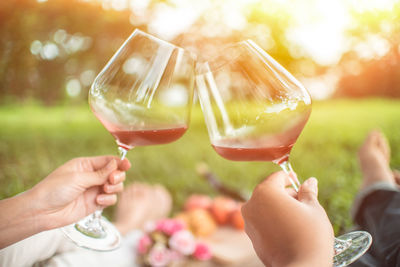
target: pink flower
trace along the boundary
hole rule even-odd
[[[175,233],[184,229],[185,228],[184,224],[180,221],[175,219],[163,219],[158,222],[156,226],[156,230],[160,231],[170,236],[171,236]]]
[[[195,251],[196,245],[195,239],[193,235],[189,231],[185,230],[180,230],[182,231],[177,232],[171,236],[169,240],[169,244],[170,248],[184,255],[190,255]]]
[[[142,255],[147,253],[149,249],[152,244],[152,242],[151,238],[147,235],[143,235],[140,239],[138,243],[138,247],[137,249],[140,255],[141,253]]]
[[[153,267],[160,267],[167,266],[170,262],[170,255],[169,250],[163,245],[157,244],[151,249],[147,258],[148,264]]]
[[[198,242],[200,243],[197,243],[193,256],[195,259],[204,261],[209,260],[212,256],[212,254],[208,246],[204,243]]]

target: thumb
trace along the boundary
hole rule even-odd
[[[313,203],[318,202],[317,195],[318,197],[318,182],[316,178],[312,177],[308,179],[301,185],[301,186],[298,193],[298,200],[301,202],[309,203]]]
[[[101,185],[105,183],[112,172],[118,168],[118,167],[117,163],[115,159],[111,159],[105,166],[95,171],[91,172],[86,172],[83,174],[82,181],[82,185],[86,188],[93,187],[91,186]]]

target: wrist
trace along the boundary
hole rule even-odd
[[[26,214],[27,220],[31,220],[32,225],[34,231],[39,232],[40,232],[52,229],[49,226],[48,221],[46,218],[46,213],[44,209],[39,205],[41,201],[39,200],[41,199],[39,194],[33,188],[25,192],[20,195],[23,199],[24,203],[28,203],[30,204],[25,206],[27,206]]]
[[[35,208],[35,200],[32,194],[28,191],[7,199],[5,199],[0,201],[0,210],[2,211],[0,214],[0,248],[3,248],[28,237],[45,230],[45,221]]]

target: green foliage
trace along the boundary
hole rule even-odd
[[[348,210],[360,184],[361,176],[357,161],[357,151],[370,129],[381,128],[387,136],[392,148],[392,167],[400,168],[400,126],[398,122],[400,117],[400,101],[378,100],[359,101],[341,100],[314,103],[310,119],[293,150],[291,158],[292,164],[303,181],[307,177],[314,176],[318,178],[320,191],[319,198],[322,204],[326,209],[337,233],[343,232],[352,225]],[[62,163],[74,157],[116,153],[116,146],[113,139],[96,119],[87,106],[71,106],[46,108],[37,105],[21,106],[4,106],[0,107],[0,190],[0,198],[10,197],[31,187]],[[258,182],[272,172],[280,169],[272,163],[250,162],[232,162],[219,157],[210,146],[201,110],[196,106],[193,111],[191,125],[187,133],[179,141],[167,145],[135,148],[127,154],[133,166],[127,175],[127,184],[138,180],[151,183],[160,183],[166,186],[174,197],[175,209],[179,209],[188,195],[194,193],[216,194],[209,185],[196,174],[195,169],[197,163],[203,161],[209,164],[212,171],[228,185],[237,189],[251,191]]]

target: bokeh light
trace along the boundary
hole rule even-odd
[[[66,86],[66,90],[67,94],[71,97],[76,97],[80,94],[81,90],[81,85],[78,79],[71,79],[67,81]]]
[[[400,96],[400,84],[386,85],[390,89],[381,90],[370,80],[379,78],[377,73],[395,76],[388,67],[372,70],[381,66],[400,66],[400,2],[393,0],[339,0],[335,1],[313,0],[103,0],[37,0],[23,0],[19,6],[4,1],[4,20],[10,22],[1,25],[10,25],[19,20],[23,23],[14,25],[14,35],[10,35],[11,29],[4,28],[3,36],[14,36],[14,40],[2,41],[0,49],[5,55],[0,63],[8,68],[3,68],[2,79],[5,87],[21,88],[15,91],[20,92],[34,85],[36,96],[45,95],[45,87],[64,88],[63,81],[78,76],[83,90],[87,90],[94,74],[83,73],[91,69],[96,75],[134,29],[138,28],[187,49],[196,54],[199,60],[206,60],[218,54],[228,44],[251,38],[307,86],[314,99],[323,99],[340,96],[362,96],[375,95]],[[8,58],[20,56],[22,60],[13,60],[21,63],[25,58],[32,61],[25,68],[9,67]],[[128,74],[140,73],[140,62],[129,61],[124,64],[124,71]],[[59,93],[53,96],[58,102],[65,94]],[[54,79],[44,80],[51,72]],[[360,88],[356,94],[352,87]],[[79,95],[84,100],[85,93]],[[366,85],[371,88],[362,89]],[[355,79],[359,84],[355,86]],[[23,98],[22,93],[17,96]]]

